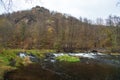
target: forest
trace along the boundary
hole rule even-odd
[[[101,18],[96,19],[96,23],[93,23],[92,20],[86,19],[88,18],[83,18],[81,17],[78,19],[68,14],[65,14],[54,11],[51,11],[43,7],[37,6],[35,8],[34,6],[31,10],[27,10],[21,11],[5,14],[0,15],[0,49],[27,49],[25,50],[32,49],[52,49],[57,51],[58,52],[66,52],[83,51],[87,51],[95,49],[104,49],[109,52],[120,52],[120,17],[118,16],[112,15],[108,16],[108,18],[104,20]]]

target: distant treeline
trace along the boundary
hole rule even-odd
[[[104,20],[99,18],[96,20],[96,24],[93,24],[91,20],[89,20],[86,18],[82,18],[78,19],[72,16],[64,14],[58,13],[59,12],[50,11],[42,7],[36,6],[30,10],[15,12],[10,14],[6,14],[0,15],[0,48],[13,48],[32,49],[55,49],[59,51],[67,51],[71,52],[75,50],[85,50],[101,48],[108,49],[114,51],[120,51],[120,17],[116,16],[109,16],[108,19],[107,18],[105,22],[103,22]]]

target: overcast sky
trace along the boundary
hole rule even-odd
[[[101,18],[105,19],[106,18],[111,14],[111,15],[115,15],[120,16],[120,5],[118,6],[116,5],[119,0],[34,0],[31,2],[28,1],[30,0],[13,0],[13,5],[11,11],[23,10],[32,8],[33,7],[37,5],[42,6],[52,11],[57,11],[63,13],[69,14],[75,17],[79,18],[80,16],[83,17],[84,17],[94,20],[97,18]],[[3,7],[2,7],[0,3],[0,13],[4,13],[5,11]],[[9,0],[5,0],[7,1]],[[29,2],[26,2],[27,1]]]

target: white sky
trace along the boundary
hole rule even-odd
[[[13,4],[12,11],[22,10],[29,9],[37,5],[42,6],[52,11],[57,11],[63,13],[69,14],[75,17],[79,18],[80,16],[83,17],[84,17],[94,20],[97,18],[101,18],[106,19],[111,13],[111,15],[115,15],[120,16],[120,5],[118,6],[116,6],[116,5],[119,0],[34,0],[31,2],[28,0],[13,0]],[[6,11],[3,8],[3,6],[2,8],[0,3],[0,13],[4,13]],[[28,1],[27,3],[25,2]]]

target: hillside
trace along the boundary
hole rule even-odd
[[[101,19],[98,20],[98,24],[92,24],[91,20],[89,20],[85,18],[84,19],[82,18],[78,19],[74,17],[69,15],[56,12],[52,11],[50,11],[47,9],[43,7],[36,6],[30,10],[21,11],[8,14],[6,14],[0,15],[0,48],[9,48],[14,49],[18,48],[23,49],[54,49],[60,52],[64,51],[65,52],[72,52],[77,50],[80,51],[85,51],[95,49],[105,49],[114,52],[120,52],[120,42],[119,44],[120,38],[120,17],[114,16],[109,16],[109,17],[106,22],[108,24],[104,25],[103,26]]]

